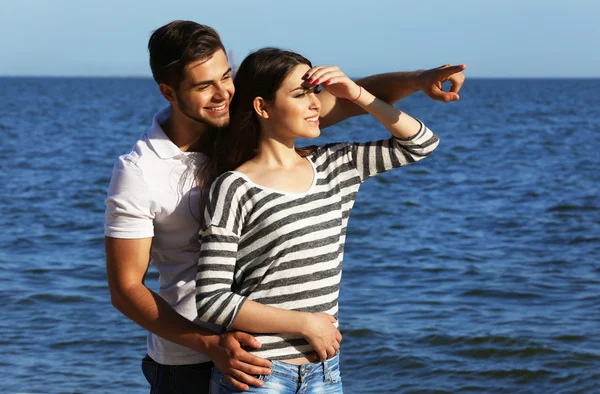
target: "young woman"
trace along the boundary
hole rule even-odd
[[[273,48],[266,48],[249,55],[242,63],[235,78],[236,94],[231,105],[231,126],[219,135],[212,171],[217,176],[206,197],[205,221],[201,235],[201,257],[198,264],[196,301],[199,319],[233,329],[256,333],[262,348],[255,351],[256,355],[272,360],[272,375],[259,377],[264,383],[263,387],[251,388],[249,392],[274,393],[342,393],[338,358],[341,336],[337,328],[338,298],[347,221],[361,182],[377,174],[420,160],[430,154],[438,144],[438,138],[420,122],[392,106],[377,99],[346,76],[336,67],[312,67],[309,61],[298,54]],[[319,113],[318,84],[339,98],[346,99],[361,107],[384,125],[392,135],[389,139],[365,143],[340,143],[301,149],[295,147],[296,138],[316,138],[319,134]],[[215,369],[213,381],[221,384],[218,393],[236,392]]]

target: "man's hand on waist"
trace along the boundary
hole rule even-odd
[[[208,351],[213,362],[230,384],[240,390],[247,391],[250,385],[259,387],[263,385],[263,382],[251,375],[267,375],[271,374],[271,365],[270,361],[256,356],[243,349],[242,346],[246,345],[256,349],[260,349],[261,345],[251,334],[238,331],[234,331],[225,333],[212,339]]]

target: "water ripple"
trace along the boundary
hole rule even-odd
[[[350,221],[341,293],[342,373],[347,393],[600,393],[600,339],[597,334],[600,320],[600,207],[597,200],[600,181],[600,81],[472,80],[465,85],[459,103],[436,103],[419,94],[404,100],[399,107],[423,120],[441,136],[441,145],[432,157],[415,165],[376,177],[363,185]],[[0,175],[3,188],[0,245],[0,302],[4,306],[0,340],[3,351],[1,392],[138,392],[147,392],[147,385],[139,369],[139,360],[145,353],[145,331],[113,309],[107,289],[103,245],[103,203],[115,158],[127,150],[148,125],[155,111],[165,105],[152,79],[2,79],[1,103],[5,109],[0,126],[5,138],[0,146]],[[386,131],[369,117],[358,117],[324,131],[318,142],[386,138]],[[158,276],[151,268],[146,282],[156,289]]]

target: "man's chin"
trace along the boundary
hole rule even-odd
[[[187,117],[197,122],[213,128],[222,128],[228,126],[230,119],[229,114],[220,116],[210,116],[212,117],[204,116],[205,117],[197,116],[193,116],[184,113]]]
[[[205,123],[210,126],[213,127],[217,128],[221,128],[225,127],[229,125],[230,117],[228,116],[221,116],[223,117],[215,118],[205,118]]]

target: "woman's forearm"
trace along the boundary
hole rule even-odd
[[[261,304],[250,300],[246,300],[240,309],[232,325],[232,328],[243,331],[254,333],[272,333],[304,335],[306,334],[305,330],[308,318],[308,313],[287,310]]]
[[[423,70],[409,72],[394,72],[374,75],[356,80],[356,83],[360,85],[377,97],[385,102],[393,104],[410,95],[420,90],[420,80]],[[340,122],[351,117],[368,113],[365,109],[354,105],[345,100],[336,97],[325,91],[320,96],[321,106],[321,127],[325,128]]]
[[[392,105],[380,100],[364,88],[361,88],[360,96],[353,102],[355,103],[382,123],[393,136],[402,139],[406,139],[412,137],[420,131],[421,127],[421,123],[409,115],[401,111]]]

